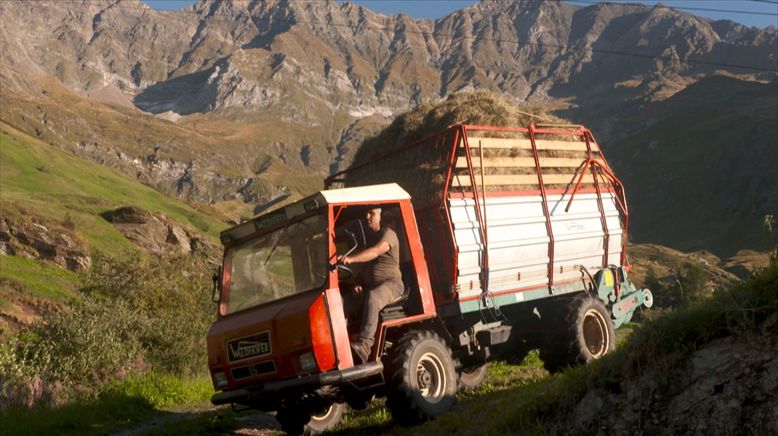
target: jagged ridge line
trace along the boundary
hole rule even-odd
[[[625,56],[649,59],[672,61],[688,64],[697,64],[733,68],[748,69],[760,71],[774,72],[778,72],[778,68],[771,68],[738,64],[722,63],[710,61],[674,58],[669,56],[650,55],[646,54],[622,52],[622,51],[588,48],[576,48],[569,45],[561,44],[553,44],[507,39],[484,37],[477,38],[473,36],[457,36],[446,33],[409,30],[406,27],[405,32],[418,34],[426,36],[436,36],[448,38],[452,41],[458,39],[477,39],[480,41],[487,41],[509,43],[515,43],[519,45],[532,46],[548,47],[578,51],[589,51],[593,53]],[[339,27],[346,27],[355,30],[367,27],[375,30],[394,31],[394,28],[382,27],[366,25],[366,26],[355,27],[345,24],[329,23],[317,21],[312,22],[303,20],[299,20],[298,22],[309,24],[321,24]]]
[[[567,0],[563,0],[568,3],[588,4],[590,5],[603,4],[626,7],[642,6],[647,8],[660,7],[674,10],[691,11],[723,12],[750,15],[778,16],[778,13],[774,13],[757,11],[750,11],[731,9],[698,8],[696,7],[677,7],[669,6],[658,3],[654,5],[629,3],[621,3],[605,1]],[[145,6],[139,6],[133,8],[146,10],[150,9],[156,12],[192,12],[181,10],[158,10],[151,6],[143,7]],[[290,3],[320,3],[322,0],[284,0]],[[426,2],[449,1],[468,2],[476,0],[413,0],[417,2]],[[778,5],[778,1],[762,0],[748,0],[752,2],[772,4]],[[230,0],[231,3],[247,3],[257,0]],[[558,0],[523,0],[526,2],[555,2]],[[49,2],[52,0],[23,0],[29,2]],[[665,2],[681,1],[683,0],[665,0]],[[484,2],[497,1],[495,0],[479,0]],[[123,7],[128,6],[115,4],[111,6],[119,6]]]
[[[661,8],[684,11],[698,11],[713,12],[734,13],[747,15],[770,16],[778,16],[778,13],[755,11],[749,11],[729,9],[702,8],[694,7],[674,7],[658,3],[652,6],[650,5],[643,5],[647,8]],[[625,7],[630,6],[634,8],[635,4],[623,3],[618,3],[606,1],[569,0],[564,0],[568,3],[575,4],[586,4],[590,5],[603,4]],[[767,2],[773,4],[778,4],[778,3]],[[542,2],[547,0],[538,0]]]
[[[563,50],[586,51],[599,54],[615,55],[638,58],[671,61],[687,64],[693,64],[770,72],[778,72],[778,68],[772,68],[749,65],[716,62],[700,60],[674,58],[669,56],[653,55],[602,49],[588,48],[577,48],[563,44],[553,44],[507,39],[484,37],[478,38],[471,36],[457,36],[446,33],[410,30],[406,28],[405,32],[419,35],[448,38],[452,41],[458,39],[477,39],[481,41],[487,41],[507,43],[514,43],[519,45],[558,48]],[[319,21],[309,21],[296,19],[298,23],[326,25],[336,27],[343,27],[358,31],[363,28],[371,28],[375,30],[395,31],[394,28],[367,25],[363,26],[353,26],[346,24],[330,23]],[[159,12],[151,8],[140,6],[119,5],[118,9],[129,9]],[[201,16],[197,11],[180,11],[161,11],[174,14],[184,13]],[[302,3],[317,3],[319,0],[286,0],[291,2]],[[232,21],[219,17],[208,16],[207,19],[228,22]],[[236,0],[247,2],[252,0]],[[38,2],[47,0],[34,0]],[[173,65],[165,62],[161,62],[170,65]]]

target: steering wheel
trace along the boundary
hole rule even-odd
[[[341,277],[341,279],[348,279],[354,276],[353,270],[339,261],[340,257],[335,254],[336,259],[335,263],[330,265],[330,268],[336,269],[340,272],[341,271],[348,273],[349,275],[345,277]],[[343,257],[347,256],[351,254],[358,248],[358,244],[356,236],[351,231],[346,230],[346,232],[351,238],[354,245],[343,255]]]

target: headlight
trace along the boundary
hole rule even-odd
[[[314,356],[312,352],[307,352],[300,355],[299,360],[300,366],[303,371],[311,371],[317,369],[317,365]]]
[[[212,374],[212,379],[215,389],[219,389],[227,387],[228,383],[225,372],[216,372]]]

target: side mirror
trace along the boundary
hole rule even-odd
[[[222,267],[220,266],[214,273],[212,277],[213,286],[212,289],[212,296],[211,298],[213,303],[218,303],[220,299],[221,280],[222,272]]]

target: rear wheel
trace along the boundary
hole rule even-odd
[[[482,365],[465,369],[462,370],[459,375],[458,386],[459,390],[468,390],[475,389],[481,386],[487,378],[488,368],[488,363],[481,364]]]
[[[582,297],[577,297],[571,301],[561,320],[565,325],[562,333],[548,338],[541,349],[540,357],[544,362],[544,367],[550,372],[558,372],[567,367],[581,365],[602,357],[615,349],[615,328],[609,313],[602,301],[587,295]]]
[[[414,331],[405,334],[392,348],[392,352],[388,359],[387,376],[387,406],[390,410],[395,421],[402,425],[415,424],[443,414],[453,406],[457,388],[457,377],[450,349],[438,335],[430,331]]]

